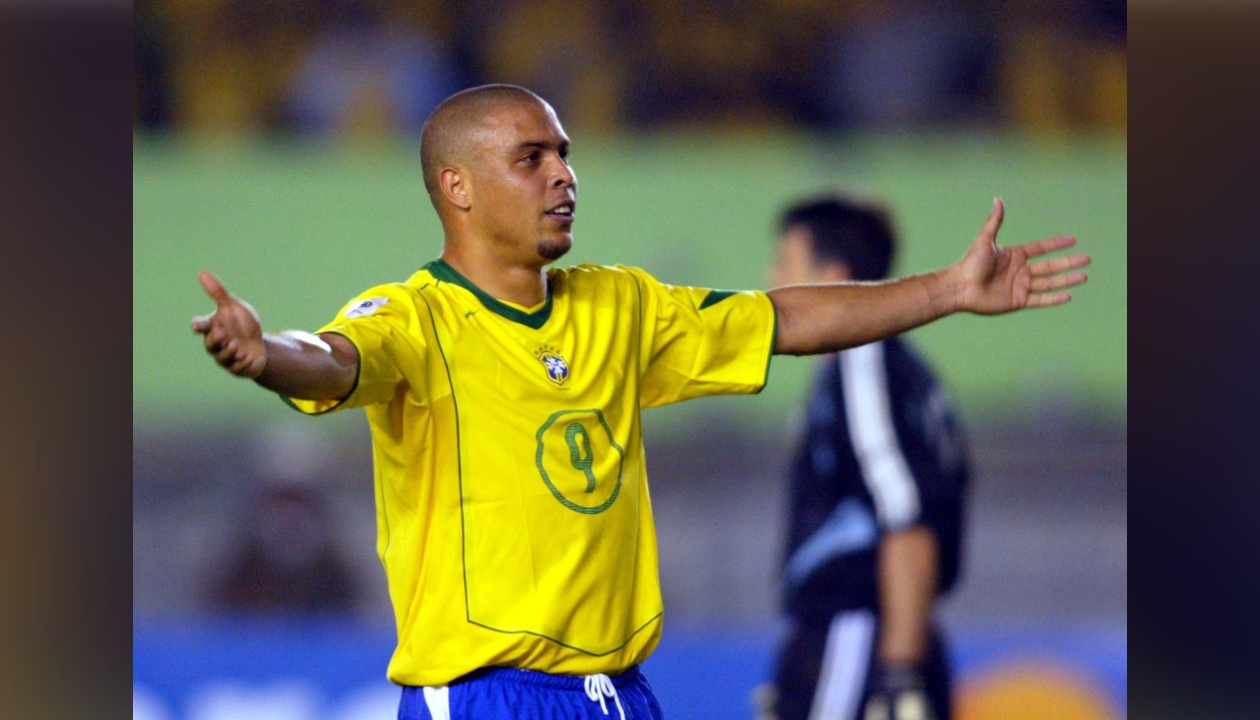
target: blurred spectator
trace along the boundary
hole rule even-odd
[[[286,121],[300,131],[359,136],[385,135],[396,132],[416,134],[434,107],[458,88],[455,66],[441,45],[423,26],[424,17],[414,18],[383,3],[370,0],[330,0],[321,27],[310,46],[301,53],[286,102]]]
[[[458,88],[488,82],[519,83],[543,93],[577,127],[599,129],[688,124],[757,126],[795,124],[813,127],[900,127],[1007,120],[1037,131],[1095,127],[1124,130],[1127,119],[1126,9],[1123,0],[1025,0],[997,4],[974,0],[863,0],[775,0],[765,3],[703,0],[682,4],[656,0],[473,0],[414,3],[406,0],[138,0],[135,17],[136,126],[235,132],[282,129],[355,136],[415,132],[435,103]]]
[[[833,27],[818,89],[825,94],[824,105],[832,125],[856,125],[870,127],[901,127],[962,120],[984,120],[993,55],[993,42],[986,18],[969,2],[926,2],[919,0],[892,0],[860,6],[841,24]]]
[[[781,69],[772,52],[775,8],[756,4],[738,4],[725,0],[702,0],[690,3],[646,2],[629,4],[620,17],[618,37],[631,64],[625,111],[626,121],[635,126],[699,123],[718,124],[759,124],[776,118],[779,112],[766,101],[764,77]]]
[[[200,132],[250,132],[273,126],[278,111],[277,92],[289,76],[296,53],[310,32],[316,5],[302,0],[164,0],[159,4],[172,34],[169,40],[173,118],[179,129]]]
[[[1127,50],[1125,46],[1127,15],[1123,1],[1117,0],[1022,0],[1017,11],[1004,16],[1003,33],[1001,95],[1007,117],[1026,129],[1042,132],[1061,132],[1077,127],[1090,127],[1123,132],[1127,126]]]
[[[134,93],[133,122],[136,127],[148,130],[159,130],[167,128],[171,121],[172,102],[170,84],[170,33],[159,8],[154,0],[137,0],[133,10],[133,43]]]
[[[502,82],[522,85],[546,97],[566,123],[579,128],[611,129],[618,120],[622,93],[618,51],[610,41],[611,2],[570,2],[566,0],[515,0],[497,4],[493,11],[485,13],[482,38],[483,57],[482,66],[486,82]]]

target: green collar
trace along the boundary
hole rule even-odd
[[[473,293],[487,309],[509,320],[537,330],[546,323],[551,314],[553,302],[551,282],[547,283],[546,299],[543,307],[532,313],[522,311],[498,300],[489,295],[472,283],[442,259],[436,259],[424,265],[421,269],[429,271],[436,280],[458,285]]]

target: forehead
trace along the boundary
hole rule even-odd
[[[521,101],[503,103],[492,107],[484,117],[484,137],[493,150],[509,151],[524,143],[542,143],[558,145],[570,141],[553,109],[548,105],[539,102]]]

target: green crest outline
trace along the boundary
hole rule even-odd
[[[552,414],[539,429],[536,435],[537,446],[535,459],[537,468],[544,482],[555,498],[568,509],[585,514],[599,514],[608,509],[617,499],[621,487],[624,467],[624,450],[616,441],[603,413],[598,409],[577,409],[575,410],[562,410]],[[618,468],[616,482],[613,492],[605,502],[595,507],[582,506],[565,497],[552,482],[543,464],[543,459],[545,447],[543,437],[547,430],[561,417],[581,413],[594,414],[606,433],[611,445],[618,453]],[[571,427],[566,430],[566,441],[569,445],[571,460],[575,468],[588,474],[588,492],[593,492],[594,484],[589,468],[594,458],[594,449],[587,436],[587,449],[590,457],[582,458],[579,450],[575,449],[574,443],[577,432]],[[581,435],[587,435],[585,427],[576,422],[582,429]],[[571,458],[578,458],[577,462]]]

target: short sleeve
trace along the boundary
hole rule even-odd
[[[642,407],[654,407],[708,395],[757,393],[764,387],[775,342],[776,320],[773,304],[765,293],[758,291],[737,292],[665,285],[641,270],[628,269],[638,284],[642,315],[643,355],[640,395]]]
[[[290,405],[303,413],[315,415],[342,409],[362,407],[390,401],[406,376],[405,369],[423,358],[424,335],[419,331],[418,318],[410,289],[402,283],[375,287],[361,294],[346,304],[333,320],[318,330],[316,334],[333,333],[343,336],[353,344],[359,355],[358,374],[352,392],[342,400],[307,400],[283,398]]]

